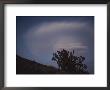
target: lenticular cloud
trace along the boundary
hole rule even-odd
[[[43,23],[39,26],[35,26],[29,30],[28,31],[25,37],[27,44],[27,46],[30,52],[33,56],[37,56],[43,54],[41,55],[47,56],[51,54],[55,51],[63,48],[66,49],[80,49],[84,50],[88,48],[84,42],[83,44],[83,39],[77,38],[80,36],[76,35],[83,30],[85,33],[86,31],[85,27],[86,29],[87,27],[87,23],[83,22],[52,22],[48,23]],[[80,37],[82,37],[81,35]]]

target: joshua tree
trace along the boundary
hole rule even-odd
[[[57,62],[58,65],[60,70],[67,73],[77,73],[75,74],[82,73],[88,73],[88,72],[87,69],[86,71],[87,67],[84,63],[83,65],[83,60],[84,62],[85,58],[86,57],[80,56],[79,57],[74,55],[74,49],[73,51],[69,51],[64,49],[60,51],[58,51],[55,53],[53,53],[53,55],[52,60]]]

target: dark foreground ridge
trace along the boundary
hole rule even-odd
[[[17,55],[16,56],[16,74],[69,74],[69,73],[62,71],[54,67],[41,64],[37,62],[23,58]],[[81,73],[79,74],[89,74],[85,72]],[[76,74],[78,73],[73,73]],[[70,74],[72,74],[71,72]]]
[[[34,61],[29,60],[21,57],[17,55],[16,58],[16,74],[54,74],[59,72],[59,70],[51,66],[44,65],[36,62]]]

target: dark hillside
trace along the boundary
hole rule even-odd
[[[70,73],[63,71],[51,66],[41,64],[37,62],[23,58],[17,55],[16,56],[16,74],[73,74],[71,73]],[[80,73],[72,73],[75,74],[90,74],[86,72],[82,72]]]
[[[16,74],[54,74],[59,72],[58,69],[54,68],[54,67],[41,64],[34,61],[29,60],[21,57],[17,55],[16,58]]]

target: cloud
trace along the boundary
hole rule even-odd
[[[63,32],[70,30],[78,30],[82,28],[85,28],[85,25],[87,28],[87,23],[83,22],[52,22],[50,23],[44,23],[38,28],[36,29],[38,29],[36,33],[41,34],[42,34],[46,33],[44,34],[48,33],[52,33],[56,32],[65,31]],[[35,28],[34,27],[34,29],[35,29]]]
[[[78,40],[76,39],[71,38],[73,37],[67,36],[69,37],[65,36],[67,37],[60,37],[54,45],[53,47],[55,51],[60,49],[64,49],[62,48],[70,50],[73,49],[87,49],[88,47],[81,42],[75,40]]]
[[[87,30],[84,28],[87,28],[87,23],[83,22],[52,22],[50,23],[44,23],[39,26],[36,26],[32,28],[29,30],[28,31],[24,37],[26,41],[26,45],[27,45],[29,51],[34,58],[36,58],[40,57],[40,61],[40,62],[45,64],[43,60],[42,62],[41,60],[45,59],[45,55],[46,57],[47,58],[51,56],[49,55],[53,53],[53,52],[62,48],[67,49],[83,49],[82,52],[88,48],[86,44],[85,44],[83,39],[81,38],[83,38],[82,33],[80,35],[76,33],[80,33],[83,30]],[[50,63],[50,60],[45,61],[49,63]],[[80,36],[80,40],[79,38]]]

